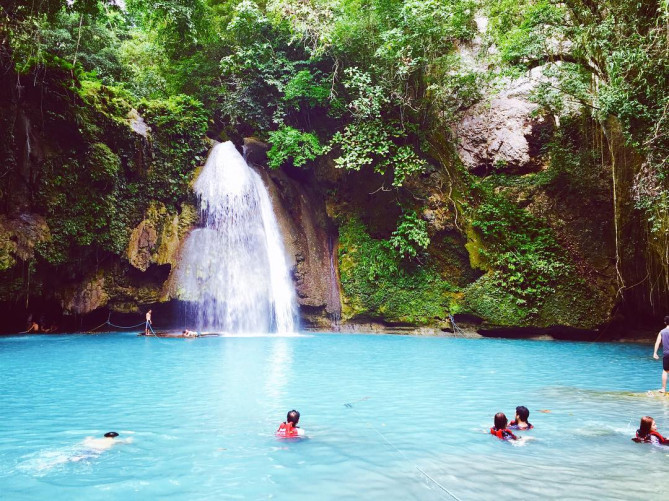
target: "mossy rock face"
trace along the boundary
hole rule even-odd
[[[568,281],[557,286],[554,294],[547,297],[539,311],[539,319],[538,323],[542,326],[563,326],[584,329],[594,329],[606,323],[609,319],[614,306],[614,294],[607,295],[600,291],[592,288],[573,278]]]
[[[483,246],[480,236],[471,225],[467,225],[466,229],[467,241],[465,247],[468,252],[471,269],[487,270],[489,266],[481,251]]]
[[[465,289],[463,296],[457,302],[457,312],[476,316],[482,319],[488,327],[526,327],[545,328],[557,326],[581,329],[594,329],[605,323],[609,317],[613,302],[600,292],[587,286],[573,277],[565,276],[565,282],[557,285],[553,293],[546,296],[539,305],[528,305],[524,299],[516,297],[498,283],[491,273],[482,277]]]
[[[35,214],[24,214],[20,217],[15,219],[10,219],[0,214],[0,271],[7,270],[15,265],[17,259],[25,262],[34,259],[34,249],[36,244],[47,241],[51,238],[49,229],[43,217]]]
[[[89,313],[97,309],[105,306],[109,300],[109,296],[105,288],[105,276],[103,271],[99,271],[96,275],[92,277],[78,286],[62,292],[62,300],[63,309],[71,313],[81,315]]]
[[[487,274],[466,288],[464,294],[459,302],[458,313],[469,314],[482,318],[487,323],[500,327],[527,326],[531,315],[529,308],[525,307],[522,300],[514,296],[498,285],[491,274]]]
[[[145,271],[153,264],[161,265],[165,264],[176,265],[178,250],[184,237],[198,218],[197,212],[194,207],[188,204],[184,204],[180,214],[172,214],[164,205],[157,203],[152,203],[146,213],[146,217],[132,232],[127,251],[127,257],[130,264],[141,271]]]
[[[453,286],[440,275],[435,269],[429,266],[419,266],[399,261],[385,241],[372,238],[359,220],[354,219],[346,222],[340,229],[339,266],[342,288],[342,320],[379,319],[389,324],[438,325],[447,322],[450,296]]]

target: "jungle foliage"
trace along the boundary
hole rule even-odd
[[[51,155],[39,175],[20,176],[21,190],[12,194],[9,171],[20,171],[21,155],[10,146],[19,139],[9,132],[1,138],[0,198],[5,212],[19,197],[18,210],[27,205],[47,218],[52,238],[37,245],[38,257],[53,266],[73,261],[73,255],[123,255],[129,232],[154,200],[175,212],[192,197],[188,186],[205,150],[204,135],[221,139],[255,135],[270,142],[269,166],[313,169],[326,159],[347,172],[384,178],[383,192],[394,192],[394,229],[373,237],[351,207],[341,220],[343,287],[351,300],[366,303],[358,310],[383,314],[399,322],[425,323],[429,318],[442,318],[452,306],[443,296],[452,287],[439,279],[431,244],[436,231],[424,217],[425,194],[412,192],[414,183],[439,167],[458,174],[450,189],[456,211],[465,217],[488,273],[482,280],[507,294],[510,315],[525,318],[537,310],[555,290],[562,276],[573,273],[564,251],[545,221],[531,215],[489,184],[482,184],[434,151],[434,130],[449,144],[454,120],[500,80],[540,67],[546,77],[533,95],[543,114],[564,125],[583,115],[606,132],[612,118],[619,123],[627,145],[644,158],[627,191],[646,231],[646,244],[658,257],[663,290],[669,291],[669,134],[669,51],[667,47],[667,0],[634,1],[612,0],[235,0],[45,0],[38,3],[4,0],[0,12],[0,62],[5,75],[17,75],[21,88],[42,89],[48,98],[42,112],[42,132],[63,145],[60,156]],[[573,181],[590,150],[560,150],[552,143],[552,166],[532,179],[548,186],[568,171]],[[488,16],[488,29],[483,37],[486,70],[472,68],[455,50],[477,37],[476,15]],[[151,131],[146,141],[128,132],[128,114],[137,109]],[[15,109],[0,122],[8,131],[14,130],[20,113]],[[24,99],[13,94],[5,102]]]

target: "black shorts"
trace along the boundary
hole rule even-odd
[[[663,370],[665,371],[669,371],[669,355],[664,355],[663,358]]]

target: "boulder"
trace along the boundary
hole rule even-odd
[[[478,175],[485,175],[495,172],[503,172],[519,174],[540,170],[543,165],[541,154],[544,138],[550,137],[548,133],[553,127],[553,123],[547,118],[534,115],[539,106],[529,101],[529,94],[537,82],[531,78],[523,78],[508,83],[508,87],[498,95],[490,96],[466,110],[455,127],[455,134],[457,138],[457,150],[461,160],[469,171]]]
[[[197,212],[194,207],[187,204],[183,205],[179,214],[170,214],[163,204],[151,204],[145,218],[138,226],[133,229],[129,242],[126,255],[130,264],[144,273],[152,264],[162,265],[166,264],[173,265],[177,262],[180,246],[189,230],[197,220]]]

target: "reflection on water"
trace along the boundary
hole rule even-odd
[[[121,334],[91,336],[10,338],[0,338],[0,487],[4,499],[213,499],[228,498],[428,500],[449,498],[444,488],[460,499],[665,499],[668,450],[631,442],[641,415],[653,415],[660,431],[669,434],[669,408],[667,401],[644,393],[658,385],[661,367],[648,356],[649,346],[484,339],[478,340],[392,336],[321,335],[293,337],[245,336],[194,339],[149,339]],[[535,429],[518,432],[524,440],[515,446],[488,435],[494,414],[501,410],[511,417],[516,405],[528,406]],[[78,461],[68,459],[82,455],[75,446],[88,436],[111,430],[135,430],[134,442]],[[277,442],[273,432],[291,408],[301,410],[301,423],[311,439],[294,443]]]
[[[289,340],[283,339],[277,339],[273,344],[270,350],[268,368],[268,376],[265,381],[265,390],[271,401],[281,401],[284,395],[284,391],[291,381],[292,357],[292,348]]]

